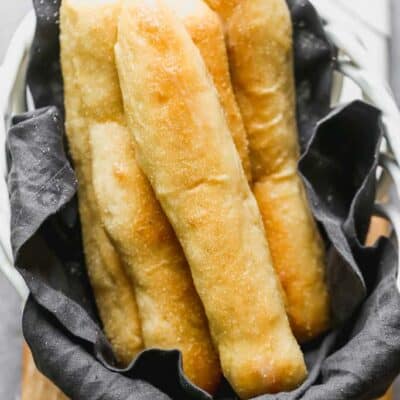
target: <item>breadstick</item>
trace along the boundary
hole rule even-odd
[[[205,0],[205,1],[211,8],[213,10],[219,14],[224,23],[224,27],[226,28],[226,24],[229,19],[237,6],[247,0]]]
[[[97,36],[102,36],[102,40],[108,40],[107,44],[99,46],[76,62],[84,64],[102,86],[103,108],[112,104],[112,114],[102,118],[100,112],[90,122],[89,129],[93,146],[89,149],[92,159],[92,176],[99,215],[124,262],[129,276],[133,279],[142,325],[143,338],[145,346],[167,349],[181,349],[183,356],[184,370],[190,379],[202,388],[211,392],[216,389],[220,379],[219,361],[213,348],[203,307],[194,288],[192,278],[182,250],[167,219],[162,212],[148,181],[136,165],[133,147],[133,138],[125,128],[122,101],[114,58],[113,45],[116,41],[116,24],[120,8],[118,3],[108,1],[102,9],[114,18],[106,24],[94,26]],[[91,89],[95,82],[88,83],[92,77],[82,77],[80,88],[88,109],[98,112],[98,96],[91,97]],[[98,5],[94,5],[87,13],[99,14]],[[104,29],[107,33],[113,28],[113,34],[103,36]]]
[[[299,151],[295,111],[295,92],[293,66],[292,29],[289,11],[285,0],[232,0],[228,1],[208,0],[210,5],[225,18],[230,62],[234,87],[249,138],[250,154],[254,184],[253,189],[262,214],[274,265],[286,294],[287,310],[293,331],[298,340],[305,341],[313,338],[328,328],[330,321],[330,305],[325,275],[324,247],[310,210],[303,183],[297,171]]]
[[[128,125],[135,138],[138,163],[150,182],[179,239],[188,260],[196,288],[205,308],[214,342],[218,350],[224,374],[235,390],[244,399],[263,393],[290,390],[302,382],[306,374],[306,369],[301,351],[290,329],[277,279],[271,262],[261,217],[255,200],[250,190],[222,110],[217,93],[208,75],[203,59],[183,25],[165,4],[158,0],[129,0],[124,2],[120,20],[116,56]]]
[[[143,339],[147,348],[178,349],[182,351],[184,371],[193,382],[203,389],[211,393],[215,391],[221,376],[218,358],[212,344],[203,307],[194,287],[188,264],[172,228],[164,214],[147,179],[138,167],[135,158],[132,136],[125,126],[114,123],[95,125],[91,130],[91,137],[93,164],[93,182],[103,221],[107,230],[126,263],[133,279],[142,323]]]
[[[63,0],[61,10],[61,52],[66,118],[66,132],[79,184],[78,195],[85,256],[88,273],[101,319],[103,323],[105,332],[111,343],[118,359],[124,364],[128,364],[143,346],[136,302],[132,286],[124,271],[119,257],[102,228],[99,214],[93,190],[89,138],[89,128],[91,123],[102,118],[111,119],[113,114],[107,112],[114,107],[105,94],[108,89],[94,72],[99,66],[102,60],[97,60],[97,65],[85,62],[107,46],[112,50],[113,46],[107,42],[116,36],[116,25],[112,8],[106,5],[93,7],[83,1],[71,0]],[[101,70],[105,74],[111,71]]]
[[[208,69],[218,93],[220,101],[225,113],[228,125],[236,147],[240,156],[248,181],[251,182],[251,171],[247,136],[242,118],[233,90],[230,75],[225,41],[222,23],[218,15],[209,8],[203,0],[185,0],[184,5],[181,0],[167,0],[166,2],[184,24],[190,35],[193,41],[198,48]]]

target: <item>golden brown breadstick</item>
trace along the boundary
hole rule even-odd
[[[136,163],[132,136],[125,126],[115,123],[94,125],[91,130],[91,137],[93,164],[93,179],[96,196],[106,228],[126,263],[133,280],[142,323],[143,339],[147,348],[178,349],[182,351],[184,371],[193,382],[208,392],[214,392],[219,384],[221,375],[218,358],[212,344],[203,307],[194,287],[188,264],[173,230],[162,210],[147,179],[138,167]]]
[[[306,369],[301,351],[291,332],[282,299],[278,280],[272,267],[261,217],[255,200],[251,192],[226,122],[216,91],[209,78],[203,59],[183,25],[165,4],[158,0],[127,0],[124,4],[120,19],[118,41],[116,48],[117,60],[127,119],[137,145],[137,159],[142,170],[148,177],[163,208],[172,224],[190,265],[194,282],[205,308],[214,342],[219,352],[223,372],[238,394],[245,399],[259,394],[292,389],[302,382],[306,374]]]
[[[189,269],[180,246],[171,227],[156,200],[149,183],[136,165],[132,147],[133,138],[125,128],[122,101],[114,58],[113,46],[116,41],[116,23],[119,13],[119,4],[108,0],[102,7],[103,13],[109,14],[109,21],[97,21],[101,13],[95,3],[83,13],[79,7],[79,16],[90,18],[90,12],[97,16],[92,19],[99,25],[92,24],[82,37],[82,42],[95,28],[96,37],[101,36],[97,42],[97,47],[89,47],[86,53],[80,52],[74,58],[79,71],[85,68],[79,79],[79,87],[84,100],[87,112],[86,116],[91,118],[89,125],[93,147],[87,151],[92,157],[92,175],[99,214],[124,261],[129,274],[133,278],[142,324],[143,339],[146,347],[177,348],[183,352],[184,369],[190,379],[205,390],[213,391],[219,382],[220,374],[219,362],[212,345],[207,322],[200,300],[194,288]],[[101,82],[101,93],[92,97],[92,87],[97,88],[96,82]],[[102,114],[98,107],[107,107],[111,104],[112,114],[105,110]],[[99,104],[100,96],[103,100],[103,105]],[[89,70],[93,75],[89,76]]]
[[[125,273],[118,255],[103,230],[93,190],[89,138],[89,128],[91,123],[102,118],[111,119],[113,114],[107,112],[114,107],[107,95],[108,88],[104,86],[99,75],[94,73],[101,65],[101,56],[95,64],[85,62],[108,46],[112,53],[113,45],[107,43],[116,37],[116,24],[112,8],[106,5],[99,6],[75,0],[63,0],[61,10],[61,51],[66,119],[66,130],[70,148],[79,184],[78,195],[86,262],[89,276],[104,329],[119,360],[125,364],[129,363],[143,346],[136,302],[132,286]],[[105,74],[111,71],[101,70]]]
[[[229,19],[237,6],[247,0],[205,0],[205,1],[214,11],[218,13],[221,18],[224,22],[225,27],[226,29],[226,24]]]
[[[274,264],[287,297],[287,309],[293,331],[299,340],[304,341],[311,339],[327,329],[330,321],[330,305],[325,277],[324,247],[310,211],[303,184],[297,170],[297,163],[299,158],[298,137],[295,115],[295,92],[293,66],[292,29],[289,11],[285,0],[207,0],[210,5],[225,18],[230,62],[234,87],[249,138],[251,163],[254,182],[254,190],[263,218]]]
[[[181,0],[167,0],[166,2],[184,24],[190,35],[193,41],[198,48],[203,58],[207,68],[212,78],[218,93],[220,101],[225,113],[228,125],[236,147],[239,153],[248,181],[251,182],[251,171],[247,135],[245,130],[243,121],[233,90],[230,75],[225,41],[222,22],[217,14],[209,8],[203,0],[185,0],[184,5]]]

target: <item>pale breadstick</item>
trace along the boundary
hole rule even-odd
[[[114,242],[134,283],[142,324],[143,339],[146,347],[152,347],[181,350],[183,354],[184,370],[190,379],[205,390],[213,391],[219,382],[220,374],[219,362],[212,345],[207,323],[202,305],[194,288],[190,272],[182,250],[171,227],[156,200],[149,183],[136,165],[132,145],[133,139],[124,126],[123,106],[115,63],[113,46],[116,41],[116,24],[120,8],[118,3],[107,1],[102,9],[111,16],[107,24],[90,26],[96,30],[96,36],[103,35],[103,31],[111,34],[102,36],[103,40],[108,40],[103,47],[100,39],[96,48],[90,49],[81,60],[75,57],[76,63],[93,73],[93,77],[84,76],[80,82],[80,89],[90,115],[97,113],[90,122],[90,130],[93,140],[90,152],[93,163],[92,175],[100,215],[110,236]],[[93,79],[101,83],[101,95],[105,105],[98,104],[99,96],[92,96]],[[98,107],[107,107],[112,104],[112,115],[102,116]],[[86,12],[100,15],[95,2]],[[114,163],[120,159],[115,168],[120,169],[119,176],[114,174]]]
[[[63,0],[61,10],[61,52],[66,118],[66,130],[71,153],[79,184],[78,195],[85,255],[88,273],[105,332],[111,343],[118,359],[124,364],[129,363],[143,346],[136,302],[132,286],[124,271],[119,257],[102,228],[93,190],[89,138],[89,128],[92,122],[102,118],[109,119],[112,115],[113,104],[108,100],[105,87],[98,74],[94,73],[101,65],[101,58],[96,65],[85,62],[108,46],[112,52],[113,44],[108,44],[116,35],[116,25],[114,16],[110,7],[106,5],[95,7],[78,0]],[[103,74],[111,72],[102,69]]]
[[[164,214],[147,179],[136,164],[132,134],[124,127],[115,123],[95,125],[91,130],[91,137],[93,164],[93,179],[96,196],[106,228],[126,263],[133,280],[141,318],[144,342],[147,348],[180,349],[183,356],[183,367],[186,374],[193,382],[203,389],[211,393],[215,391],[220,381],[221,376],[218,358],[212,344],[203,307],[195,289],[187,262],[170,224]]]
[[[243,165],[248,181],[251,182],[251,170],[247,135],[245,130],[243,121],[233,90],[230,75],[225,41],[222,22],[217,14],[209,8],[203,0],[185,0],[183,5],[182,0],[167,0],[166,2],[184,24],[196,46],[198,47],[217,90],[221,104],[224,110],[229,128]]]
[[[275,268],[278,273],[287,298],[287,310],[293,331],[300,342],[311,339],[327,329],[330,322],[330,305],[325,275],[324,247],[309,207],[302,181],[296,168],[299,157],[298,138],[295,115],[295,94],[293,64],[292,29],[289,11],[285,0],[206,0],[225,20],[230,62],[234,87],[249,138],[250,152],[254,182],[254,190],[263,218]]]
[[[291,332],[285,312],[279,284],[272,266],[261,217],[249,187],[215,90],[200,54],[183,25],[165,4],[158,0],[127,0],[124,4],[120,19],[118,41],[116,48],[117,62],[128,124],[137,144],[137,159],[142,170],[148,177],[163,208],[171,222],[188,259],[195,285],[205,308],[214,342],[218,349],[224,374],[238,394],[244,399],[263,393],[290,390],[302,382],[307,374],[301,351]]]

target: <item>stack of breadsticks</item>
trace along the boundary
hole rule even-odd
[[[329,300],[325,281],[324,248],[309,208],[303,184],[297,172],[299,154],[295,112],[291,21],[285,0],[208,0],[208,5],[201,0],[63,0],[61,11],[61,47],[65,97],[66,128],[70,151],[79,182],[78,195],[87,267],[102,322],[118,359],[126,365],[143,348],[178,349],[182,352],[184,372],[193,383],[211,393],[219,386],[222,373],[241,398],[294,389],[305,379],[307,371],[299,344],[316,337],[330,326]]]

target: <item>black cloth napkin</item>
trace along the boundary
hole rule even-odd
[[[28,74],[28,81],[37,110],[14,118],[8,137],[9,173],[8,180],[12,211],[12,243],[17,267],[27,282],[31,293],[24,312],[23,324],[24,334],[39,368],[74,400],[177,399],[212,399],[209,395],[192,385],[182,373],[180,352],[154,349],[143,351],[126,370],[118,368],[98,318],[84,264],[76,197],[77,182],[68,156],[63,125],[63,101],[59,57],[58,0],[34,0],[38,21]],[[333,302],[332,309],[336,324],[330,333],[303,347],[310,374],[302,386],[292,392],[260,396],[265,400],[289,400],[304,399],[367,400],[381,395],[400,370],[400,296],[395,284],[397,269],[396,250],[388,240],[382,238],[372,249],[363,246],[375,195],[375,175],[382,130],[379,111],[359,101],[330,110],[329,105],[335,50],[325,36],[321,22],[312,6],[305,0],[288,0],[294,27],[295,61],[298,119],[302,152],[299,169],[304,179],[314,215],[320,226],[327,248],[327,276]],[[227,383],[223,382],[214,399],[237,399]]]

